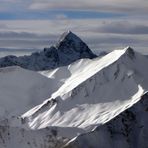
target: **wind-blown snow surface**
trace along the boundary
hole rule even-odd
[[[21,147],[25,144],[25,148],[34,147],[52,148],[61,147],[70,140],[66,147],[91,147],[98,148],[99,146],[102,148],[116,148],[116,139],[118,136],[114,132],[123,132],[126,136],[120,135],[122,138],[118,140],[118,144],[123,144],[123,146],[133,148],[133,140],[136,134],[143,137],[144,135],[144,141],[148,135],[147,130],[142,131],[136,127],[143,126],[142,129],[146,129],[147,123],[146,113],[142,116],[138,115],[144,112],[143,105],[147,110],[147,103],[142,103],[142,105],[136,105],[141,103],[141,98],[148,90],[148,70],[144,69],[148,63],[148,59],[144,56],[134,51],[129,47],[122,50],[116,50],[101,58],[80,60],[68,66],[59,68],[52,71],[42,71],[37,73],[17,68],[20,71],[26,71],[27,74],[31,73],[31,78],[36,76],[42,79],[45,79],[43,83],[49,84],[47,96],[40,97],[45,101],[40,104],[37,102],[34,107],[25,113],[25,108],[23,111],[23,105],[18,114],[22,116],[13,121],[5,120],[1,122],[7,134],[2,134],[2,139],[9,139],[4,141],[0,141],[2,148],[10,148],[12,143],[18,143],[13,147]],[[134,124],[135,120],[130,120],[131,116],[126,115],[126,111],[131,110],[136,117],[136,122],[141,123],[136,125]],[[136,133],[130,135],[129,139],[126,135],[131,128],[131,125],[134,125]],[[138,145],[137,148],[146,148],[148,145],[146,142]],[[109,138],[107,137],[110,132],[117,137],[115,138]],[[10,135],[20,134],[18,140],[10,136]],[[108,125],[116,126],[116,118],[117,120],[117,128],[108,128]],[[141,143],[140,138],[136,138],[137,142]],[[35,91],[35,94],[38,98],[38,91]],[[88,140],[89,138],[93,140],[93,144]],[[129,124],[126,124],[126,119],[129,120]],[[33,97],[33,103],[37,97]],[[18,83],[23,79],[15,81]],[[28,78],[28,82],[33,80]],[[125,120],[122,125],[121,120]],[[5,121],[9,125],[5,126]],[[125,142],[127,138],[130,142]],[[107,141],[110,145],[106,146]],[[28,90],[26,94],[30,94]],[[125,129],[121,129],[123,125]],[[103,139],[107,139],[106,143]],[[27,102],[25,107],[28,107]],[[17,127],[17,132],[14,132]],[[89,132],[94,130],[94,132],[89,133]],[[27,143],[31,143],[31,146]],[[35,106],[36,104],[40,105]],[[41,79],[37,80],[37,82]],[[35,89],[31,89],[31,91]]]

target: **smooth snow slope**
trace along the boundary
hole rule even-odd
[[[135,52],[129,47],[122,50],[116,50],[107,55],[100,59],[95,59],[88,63],[86,66],[79,68],[79,71],[70,76],[59,89],[59,90],[54,93],[51,98],[45,101],[41,105],[37,106],[29,111],[23,115],[23,118],[28,118],[28,124],[29,128],[36,129],[44,128],[50,126],[73,128],[73,132],[65,133],[61,136],[74,137],[79,133],[87,132],[93,129],[99,125],[107,122],[137,102],[140,98],[145,92],[148,88],[148,81],[147,74],[148,76],[148,71],[143,71],[143,67],[148,63],[148,59],[138,53]],[[71,70],[76,67],[72,65]]]
[[[58,86],[55,85],[52,79],[48,79],[48,78],[38,73],[32,71],[26,70],[16,66],[17,67],[13,67],[1,68],[0,71],[0,117],[4,117],[7,118],[7,116],[17,116],[22,114],[30,109],[35,106],[41,103],[46,99],[49,98],[52,93],[56,90]]]
[[[68,66],[60,67],[53,70],[39,71],[39,73],[48,78],[53,79],[54,83],[55,84],[60,88],[67,80],[69,78],[81,71],[82,68],[87,66],[88,64],[92,62],[92,60],[90,59],[83,59],[79,60],[73,63]]]

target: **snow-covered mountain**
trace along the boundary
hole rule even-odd
[[[147,140],[148,136],[148,120],[147,116],[148,110],[148,71],[146,67],[148,63],[148,58],[129,47],[121,50],[115,50],[108,54],[102,57],[94,58],[95,56],[89,49],[77,36],[70,32],[66,32],[55,46],[30,56],[22,57],[23,61],[27,63],[26,58],[31,59],[28,61],[35,61],[25,68],[30,69],[41,70],[37,72],[24,69],[17,66],[13,66],[4,68],[0,68],[0,137],[0,148],[63,148],[99,148],[147,148],[148,144]],[[47,60],[51,61],[48,66],[40,61],[49,50],[51,57]],[[39,56],[39,59],[34,60],[33,56]],[[58,63],[56,66],[56,64],[51,67],[51,63]],[[54,66],[56,69],[51,70]],[[7,64],[2,66],[8,66]]]
[[[147,130],[142,131],[147,128],[147,122],[146,113],[147,103],[141,104],[143,97],[147,93],[148,87],[148,70],[142,68],[148,63],[148,59],[144,56],[134,51],[129,47],[122,50],[116,50],[103,57],[104,58],[85,61],[81,60],[67,67],[70,72],[76,71],[75,73],[68,76],[68,79],[64,80],[63,85],[48,99],[42,103],[24,114],[22,117],[27,121],[25,125],[29,128],[36,130],[48,127],[57,127],[57,135],[60,137],[66,137],[70,139],[75,138],[68,145],[68,147],[92,147],[97,148],[100,142],[102,148],[114,148],[116,144],[121,144],[125,147],[129,147],[134,148],[135,144],[133,140],[138,133],[139,138],[136,139],[138,144],[137,148],[148,146],[148,142],[143,143],[140,137],[147,137],[148,135]],[[110,138],[107,146],[106,145],[106,141],[101,140],[106,138],[106,134],[110,134],[116,138]],[[132,125],[136,128],[136,132],[130,133],[133,129]],[[117,139],[120,132],[121,139]],[[136,121],[132,119],[135,114]],[[139,115],[144,112],[143,116]],[[83,67],[79,67],[82,63]],[[111,123],[111,127],[107,128]],[[88,132],[95,130],[89,134]],[[100,141],[95,139],[100,138]],[[66,67],[62,68],[66,70]],[[88,139],[92,139],[92,142]]]
[[[130,47],[126,51],[114,64],[118,64],[118,72],[115,74],[113,70],[112,73],[116,77],[117,81],[120,81],[120,85],[116,85],[116,83],[109,87],[110,88],[105,90],[107,94],[110,89],[113,94],[117,95],[117,94],[121,93],[121,87],[123,86],[126,88],[122,88],[123,94],[127,99],[124,106],[122,101],[122,94],[117,100],[121,106],[115,106],[115,108],[111,108],[112,111],[108,110],[105,114],[99,114],[98,120],[101,117],[101,124],[95,128],[90,132],[82,134],[72,140],[66,144],[65,148],[81,148],[83,147],[88,148],[92,147],[93,148],[131,148],[148,148],[148,141],[147,143],[148,136],[148,117],[147,119],[148,113],[148,96],[147,92],[148,86],[147,80],[148,69],[141,70],[148,64],[147,58],[143,56],[138,53],[134,52]],[[132,93],[133,90],[135,95],[130,98],[126,95]],[[116,88],[115,92],[111,90],[115,84]],[[111,101],[107,101],[109,104],[114,102],[113,100]],[[101,104],[101,107],[104,108],[104,104]],[[126,81],[129,82],[124,86]],[[107,118],[107,121],[103,121]],[[105,101],[105,99],[102,100]],[[127,76],[127,81],[126,79]]]
[[[30,111],[24,115],[24,117],[31,116],[31,120],[29,126],[34,129],[43,128],[49,126],[60,126],[64,127],[67,126],[72,128],[75,127],[87,131],[92,129],[99,124],[103,124],[111,119],[127,108],[131,106],[140,99],[140,98],[144,93],[144,85],[147,89],[145,82],[143,79],[148,80],[147,76],[148,72],[141,72],[141,67],[143,67],[148,60],[144,57],[136,53],[134,53],[132,49],[128,48],[123,50],[116,50],[104,57],[100,59],[95,59],[84,66],[76,73],[70,76],[60,88],[47,100],[42,104],[34,108]],[[35,124],[34,120],[42,121]],[[72,69],[75,68],[70,66],[66,68]],[[140,66],[136,67],[138,63]],[[118,87],[118,93],[116,92]],[[45,109],[47,106],[48,110]]]
[[[18,57],[14,56],[8,56],[1,58],[0,59],[0,67],[15,66],[15,65],[19,66],[23,68],[37,71],[42,70],[47,70],[56,68],[61,66],[65,66],[70,64],[75,61],[79,59],[85,58],[89,58],[91,59],[97,57],[96,55],[92,53],[92,52],[89,48],[80,38],[70,31],[66,31],[68,32],[63,33],[59,40],[56,44],[55,46],[51,46],[50,48],[44,48],[44,50],[40,52],[35,52],[30,55],[26,56],[22,56]]]

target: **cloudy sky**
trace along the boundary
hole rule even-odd
[[[41,48],[50,46],[50,44],[54,44],[61,34],[66,31],[70,30],[75,33],[79,36],[94,50],[111,50],[128,46],[130,46],[144,53],[148,53],[148,0],[101,0],[45,0],[0,0],[0,48],[10,48],[25,49],[36,48],[41,49]]]

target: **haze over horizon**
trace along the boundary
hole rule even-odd
[[[130,46],[139,51],[143,53],[148,53],[147,47],[148,45],[148,15],[147,17],[148,9],[148,1],[144,0],[141,0],[140,5],[138,0],[127,0],[123,1],[113,0],[108,0],[100,1],[94,0],[90,1],[86,0],[44,0],[0,0],[1,3],[0,8],[0,48],[33,49],[41,49],[55,43],[63,32],[70,30],[75,33],[79,36],[88,44],[91,49],[96,50],[111,50],[128,46]]]

